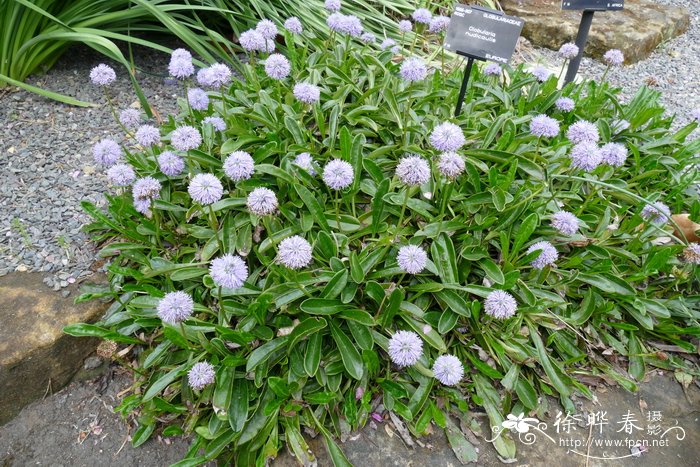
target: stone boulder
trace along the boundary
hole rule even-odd
[[[644,59],[662,42],[683,33],[688,29],[690,21],[689,12],[684,8],[661,5],[651,0],[625,0],[625,10],[599,12],[595,13],[585,53],[599,59],[608,49],[620,49],[624,54],[627,63],[634,63]],[[575,40],[582,11],[561,11],[561,0],[500,0],[500,4],[506,13],[523,18],[526,22],[522,34],[535,45],[556,50],[563,44]]]
[[[53,291],[43,284],[41,275],[34,273],[14,273],[0,278],[0,359],[0,425],[6,423],[19,413],[24,406],[48,393],[57,391],[69,383],[76,372],[82,368],[83,362],[95,349],[99,339],[73,337],[63,334],[62,329],[65,325],[80,322],[96,322],[103,314],[107,305],[97,300],[76,304],[72,303],[74,294],[64,299],[61,294]],[[71,292],[78,292],[74,286]]]

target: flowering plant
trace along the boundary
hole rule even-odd
[[[477,73],[462,117],[451,118],[460,76],[440,72],[418,58],[403,58],[369,43],[355,44],[344,36],[360,36],[357,22],[333,11],[329,17],[337,31],[325,42],[284,29],[289,55],[277,54],[265,40],[274,24],[250,32],[250,60],[237,80],[220,64],[198,71],[195,85],[187,63],[174,64],[184,82],[180,113],[156,128],[125,114],[126,145],[101,143],[94,156],[114,174],[106,212],[87,202],[83,206],[95,218],[90,228],[109,262],[110,290],[80,297],[110,296],[116,300],[100,324],[68,326],[67,332],[139,345],[143,352],[132,356],[139,390],[121,402],[120,412],[137,414],[136,445],[143,443],[161,423],[164,435],[195,434],[186,465],[217,459],[238,465],[260,464],[278,452],[281,438],[302,463],[313,458],[301,434],[301,426],[323,435],[336,465],[348,465],[332,436],[394,411],[419,435],[432,423],[445,428],[450,414],[465,417],[471,403],[484,407],[494,427],[503,423],[502,413],[537,412],[539,394],[557,394],[568,409],[573,391],[592,395],[580,376],[605,375],[632,389],[644,375],[646,364],[695,372],[692,365],[675,356],[662,358],[641,338],[648,333],[684,348],[694,347],[682,338],[698,334],[698,272],[682,234],[673,233],[671,212],[699,213],[700,205],[683,196],[697,181],[697,142],[685,143],[696,122],[673,134],[654,93],[645,89],[625,105],[606,84],[584,83],[557,89],[556,78],[538,78],[520,68]],[[505,435],[494,442],[502,456],[513,457],[515,444]],[[609,347],[627,360],[627,372],[600,354]],[[192,59],[178,50],[174,62]],[[669,182],[661,193],[656,177]]]

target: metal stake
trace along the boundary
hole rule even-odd
[[[457,104],[455,111],[455,117],[459,116],[461,113],[462,106],[470,76],[474,59],[473,57],[468,57],[468,60],[465,69],[463,80],[461,87]]]
[[[568,84],[574,80],[578,71],[584,52],[592,22],[594,14],[594,10],[584,10],[582,14],[581,20],[575,43],[579,49],[578,55],[570,61],[565,78],[564,84]]]

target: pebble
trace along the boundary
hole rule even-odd
[[[84,362],[84,369],[87,370],[91,370],[99,367],[102,363],[102,359],[96,356],[92,356],[87,358]]]

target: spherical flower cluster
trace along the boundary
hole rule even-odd
[[[450,122],[443,122],[434,128],[429,137],[431,145],[437,150],[445,152],[454,152],[461,148],[466,142],[463,132],[459,126]]]
[[[209,103],[209,98],[206,92],[199,88],[192,88],[188,90],[188,102],[192,109],[201,111],[208,109]]]
[[[603,57],[604,61],[609,65],[614,66],[621,66],[624,62],[624,54],[620,50],[616,49],[611,49],[606,52]]]
[[[455,152],[446,152],[439,155],[437,165],[438,170],[441,174],[449,179],[454,179],[463,173],[465,169],[465,163],[463,158]]]
[[[241,287],[248,278],[248,269],[246,263],[240,256],[229,254],[226,254],[213,260],[210,266],[209,273],[216,286],[234,289]]]
[[[223,167],[224,173],[232,180],[236,182],[249,179],[252,177],[254,170],[254,161],[250,154],[244,151],[235,151],[228,156],[224,162]]]
[[[541,241],[530,246],[526,252],[526,255],[539,250],[540,252],[539,256],[532,260],[530,264],[536,269],[544,269],[546,266],[551,265],[558,259],[558,253],[555,247],[550,243],[546,241]]]
[[[136,180],[132,188],[132,194],[135,201],[149,201],[148,206],[150,208],[150,201],[154,199],[158,199],[160,196],[161,183],[153,177],[148,176]]]
[[[275,41],[271,39],[266,39],[266,44],[265,49],[264,51],[268,53],[272,53],[275,51],[276,45]]]
[[[294,164],[303,169],[307,171],[310,175],[314,176],[316,175],[316,171],[313,166],[314,160],[308,152],[304,152],[297,155],[295,159]]]
[[[687,262],[691,264],[700,265],[700,244],[696,243],[691,243],[684,249],[683,254],[683,259]]]
[[[147,198],[134,198],[133,205],[136,211],[141,213],[150,218],[151,216],[151,212],[150,207],[151,209],[152,200]]]
[[[179,175],[184,170],[185,164],[183,159],[170,151],[164,151],[158,156],[157,161],[161,172],[167,176],[171,177]]]
[[[541,137],[552,138],[558,136],[560,128],[558,121],[546,115],[545,114],[534,116],[530,123],[530,133],[537,137]]]
[[[424,8],[418,8],[413,12],[412,17],[416,23],[429,24],[432,18],[432,13],[428,9]]]
[[[188,373],[188,383],[191,388],[195,390],[201,390],[215,381],[215,371],[213,365],[206,361],[204,362],[199,362],[194,364]]]
[[[132,108],[128,108],[121,111],[119,117],[119,121],[125,128],[130,129],[134,129],[138,127],[141,121],[141,115],[139,110]]]
[[[173,325],[180,323],[188,319],[192,314],[194,310],[194,302],[191,296],[184,292],[179,291],[168,293],[160,300],[157,306],[158,315],[163,322]]]
[[[138,128],[135,134],[135,138],[141,146],[146,147],[157,145],[160,141],[160,134],[159,129],[151,125],[143,125]]]
[[[337,190],[341,190],[346,188],[352,184],[354,180],[354,174],[352,166],[346,161],[338,159],[334,159],[325,165],[322,176],[323,180],[330,189]]]
[[[286,238],[280,242],[278,250],[278,257],[277,261],[281,264],[291,269],[300,269],[307,266],[312,260],[312,247],[309,242],[300,236],[296,235],[291,237]]]
[[[398,28],[401,33],[406,33],[411,31],[412,29],[412,24],[410,21],[406,20],[400,20],[398,24]]]
[[[297,17],[289,17],[284,23],[284,28],[288,31],[293,34],[302,34],[303,30],[302,25],[300,21]]]
[[[271,54],[266,60],[265,63],[265,71],[268,76],[273,79],[277,80],[281,80],[285,78],[289,75],[291,68],[290,64],[286,57],[280,54]]]
[[[559,50],[559,54],[565,59],[570,60],[576,57],[579,53],[579,48],[576,44],[572,43],[564,43]]]
[[[418,361],[422,354],[423,350],[423,341],[416,332],[400,330],[395,333],[389,341],[388,348],[388,354],[393,363],[400,367],[405,367],[413,365]]]
[[[572,111],[575,107],[575,102],[573,99],[566,97],[560,97],[555,102],[555,107],[559,110],[563,112],[568,112]]]
[[[365,32],[360,36],[360,40],[365,44],[370,44],[375,42],[376,38],[376,37],[373,33],[369,32]]]
[[[500,76],[502,73],[502,69],[500,65],[495,63],[490,63],[484,67],[483,71],[484,75],[489,76]]]
[[[320,100],[320,89],[318,86],[308,83],[302,83],[296,83],[293,89],[293,94],[296,99],[307,104],[314,104]]]
[[[498,319],[505,319],[514,316],[517,309],[517,303],[514,297],[508,292],[500,290],[494,290],[487,296],[484,302],[484,311],[491,316]]]
[[[531,74],[540,82],[542,82],[547,81],[552,74],[548,69],[541,65],[538,65],[531,70]]]
[[[391,38],[387,38],[382,41],[379,47],[383,50],[396,46],[396,42],[392,39]]]
[[[193,75],[194,73],[194,67],[191,54],[186,50],[180,48],[173,51],[168,67],[169,73],[172,76],[179,79],[183,79]]]
[[[136,176],[134,171],[130,165],[124,164],[116,164],[109,168],[107,172],[107,175],[113,185],[121,187],[127,186],[134,182]]]
[[[436,379],[446,386],[454,386],[460,382],[464,375],[464,369],[462,363],[456,356],[450,355],[441,355],[434,362],[432,370]]]
[[[671,216],[671,212],[669,207],[665,204],[661,202],[656,202],[651,205],[645,205],[640,214],[643,219],[651,222],[655,224],[662,224],[667,223]]]
[[[113,83],[116,79],[116,74],[114,70],[109,66],[105,64],[100,64],[90,70],[90,79],[93,84],[99,86],[107,86]]]
[[[577,144],[587,142],[592,143],[596,143],[600,140],[598,129],[596,125],[586,120],[580,120],[571,125],[567,131],[567,137],[572,143]]]
[[[352,37],[360,37],[363,32],[363,28],[360,19],[353,15],[341,15],[338,31],[349,35]]]
[[[324,5],[327,10],[333,12],[338,12],[341,8],[341,4],[340,0],[325,0],[325,1]]]
[[[242,33],[239,38],[239,42],[242,48],[248,52],[259,51],[265,51],[267,47],[266,43],[266,39],[260,32],[256,30],[250,29]]]
[[[552,215],[551,222],[552,226],[563,235],[567,235],[569,236],[574,234],[578,231],[579,227],[579,220],[574,214],[567,211],[558,211]]]
[[[202,142],[202,137],[199,131],[195,128],[189,125],[185,125],[175,129],[171,135],[171,144],[177,149],[181,151],[186,151],[198,148]]]
[[[400,268],[407,273],[412,274],[419,274],[426,266],[428,258],[426,251],[419,246],[413,245],[408,245],[400,248],[397,257],[397,261]]]
[[[211,124],[216,131],[223,132],[226,128],[226,124],[224,120],[218,116],[208,116],[203,119],[202,124]]]
[[[601,147],[602,162],[615,167],[620,167],[624,164],[626,160],[628,155],[628,151],[626,147],[619,143],[607,143]]]
[[[216,87],[218,88],[227,85],[231,79],[231,71],[227,65],[216,63],[209,67],[200,70],[197,75],[197,80],[199,84],[203,86]]]
[[[411,186],[418,186],[428,182],[430,178],[430,167],[425,159],[417,155],[408,155],[400,160],[396,169],[396,174],[400,181],[405,184]]]
[[[412,57],[404,60],[400,68],[399,74],[404,80],[409,82],[418,81],[425,79],[428,72],[426,64],[422,59],[416,57]]]
[[[274,40],[278,34],[278,30],[275,24],[271,21],[267,19],[263,19],[257,23],[256,27],[256,31],[257,31],[266,39]]]
[[[194,176],[190,182],[188,188],[188,192],[192,199],[196,202],[203,205],[210,205],[220,200],[223,194],[223,186],[216,176],[206,173],[201,173]]]
[[[114,165],[117,161],[121,159],[121,149],[118,143],[111,139],[103,139],[95,144],[92,151],[95,162],[100,165],[107,167]]]
[[[432,18],[429,25],[429,32],[437,34],[443,32],[447,30],[450,24],[450,18],[445,16],[438,15]]]
[[[590,142],[584,142],[577,144],[572,148],[570,153],[571,165],[572,168],[581,169],[587,172],[590,172],[596,169],[602,162],[602,154],[596,143]]]
[[[278,201],[274,192],[268,188],[258,187],[253,190],[248,196],[247,201],[247,205],[250,211],[260,216],[272,214],[278,208]]]
[[[344,20],[344,15],[340,13],[335,12],[330,14],[326,21],[328,26],[331,31],[336,32],[341,32],[342,24],[343,18]]]

